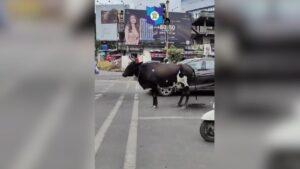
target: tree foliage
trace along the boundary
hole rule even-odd
[[[176,63],[182,60],[183,60],[183,54],[184,50],[179,48],[177,48],[173,45],[167,50],[168,54],[168,57],[169,61],[174,62],[172,63]]]

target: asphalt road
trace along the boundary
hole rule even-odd
[[[94,161],[90,156],[92,143],[94,138],[92,134],[93,123],[93,96],[90,92],[93,82],[89,81],[90,77],[89,74],[92,63],[92,58],[81,56],[92,56],[94,51],[93,38],[93,33],[90,34],[80,33],[80,37],[70,31],[70,25],[66,25],[64,21],[58,22],[52,20],[49,23],[47,19],[33,20],[28,19],[20,21],[10,20],[4,28],[0,30],[0,72],[1,76],[0,89],[0,135],[1,139],[0,144],[0,169],[75,169],[92,168]]]
[[[206,142],[199,135],[200,117],[207,111],[212,109],[210,102],[215,98],[210,93],[201,93],[197,100],[193,96],[190,100],[190,104],[187,109],[183,109],[176,107],[179,96],[163,97],[158,97],[159,109],[152,109],[152,98],[149,91],[142,90],[136,81],[131,78],[123,78],[120,73],[101,72],[96,78],[95,87],[95,150],[96,154],[95,161],[96,169],[163,169],[167,168],[174,169],[207,169],[211,167],[214,144]]]

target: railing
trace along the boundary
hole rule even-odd
[[[198,34],[214,34],[215,32],[214,28],[213,27],[201,26],[193,26],[193,29],[197,31]]]

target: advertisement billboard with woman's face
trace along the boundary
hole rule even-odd
[[[125,27],[125,44],[128,45],[138,45],[140,40],[140,18],[137,18],[137,16],[133,14],[130,14],[127,19],[127,23]]]
[[[149,43],[156,44],[165,44],[165,34],[166,26],[164,25],[157,26],[153,26],[147,23],[146,16],[146,10],[138,10],[126,9],[125,12],[125,20],[126,24],[125,29],[125,38],[124,40],[126,45],[137,45],[142,43],[145,44]],[[184,13],[170,13],[170,17],[171,23],[169,27],[169,31],[168,36],[170,43],[174,43],[180,45],[185,45],[191,38],[191,20],[189,16]]]

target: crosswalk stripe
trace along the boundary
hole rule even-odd
[[[95,154],[97,154],[102,144],[102,143],[107,131],[111,124],[113,120],[121,106],[125,96],[124,93],[119,97],[119,98],[115,105],[109,114],[100,128],[97,133],[95,137]],[[126,91],[129,87],[129,84],[128,82],[126,89]]]
[[[127,143],[126,150],[125,158],[124,163],[124,169],[136,169],[136,161],[137,143],[137,137],[138,119],[138,106],[139,102],[138,98],[138,94],[136,93],[134,97],[133,109],[132,114],[129,131]],[[137,90],[137,87],[136,88]]]

